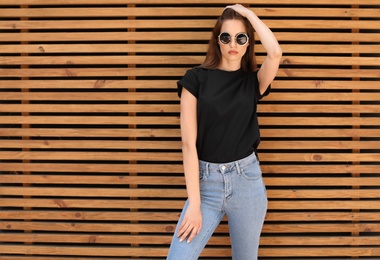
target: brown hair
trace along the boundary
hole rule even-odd
[[[245,71],[253,71],[257,70],[257,66],[256,61],[254,49],[254,29],[249,21],[244,17],[230,8],[226,8],[218,19],[213,29],[211,39],[210,38],[208,49],[205,60],[201,65],[201,67],[209,69],[216,69],[220,64],[222,55],[220,49],[218,42],[218,36],[220,32],[222,24],[227,20],[238,20],[242,21],[247,31],[247,34],[250,42],[247,48],[246,52],[242,58],[241,63],[241,68]]]

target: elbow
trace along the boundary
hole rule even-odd
[[[268,54],[269,57],[276,60],[280,60],[282,56],[282,50],[280,46],[279,45],[271,51],[272,52]]]
[[[194,142],[182,141],[182,152],[185,153],[189,153],[196,151],[196,144]]]

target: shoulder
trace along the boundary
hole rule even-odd
[[[187,70],[185,75],[188,74],[190,74],[198,76],[202,76],[209,72],[211,70],[200,66],[196,66],[194,67],[193,67]]]
[[[207,73],[207,69],[203,68],[199,66],[197,66],[187,70],[184,76],[177,82],[178,90],[178,95],[181,96],[182,88],[184,87],[188,90],[196,97],[198,97],[198,91],[201,84],[201,82],[203,82],[205,77]]]
[[[187,70],[185,74],[180,81],[181,82],[192,82],[192,84],[196,84],[195,83],[199,84],[205,80],[211,70],[209,69],[204,68],[200,66],[196,66]]]

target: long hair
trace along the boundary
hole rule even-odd
[[[254,49],[254,29],[250,22],[244,17],[230,8],[226,8],[218,19],[213,29],[211,38],[209,42],[208,50],[204,61],[201,65],[201,67],[209,69],[216,69],[220,64],[222,56],[218,42],[218,36],[220,32],[222,25],[226,20],[238,20],[242,21],[247,31],[247,35],[249,36],[249,44],[247,48],[246,52],[242,58],[241,63],[241,67],[243,70],[248,72],[257,70],[257,66]]]

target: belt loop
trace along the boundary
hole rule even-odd
[[[206,166],[206,175],[208,178],[209,174],[209,164],[207,161]]]
[[[241,172],[239,162],[237,161],[235,161],[235,165],[238,173],[240,175]]]

